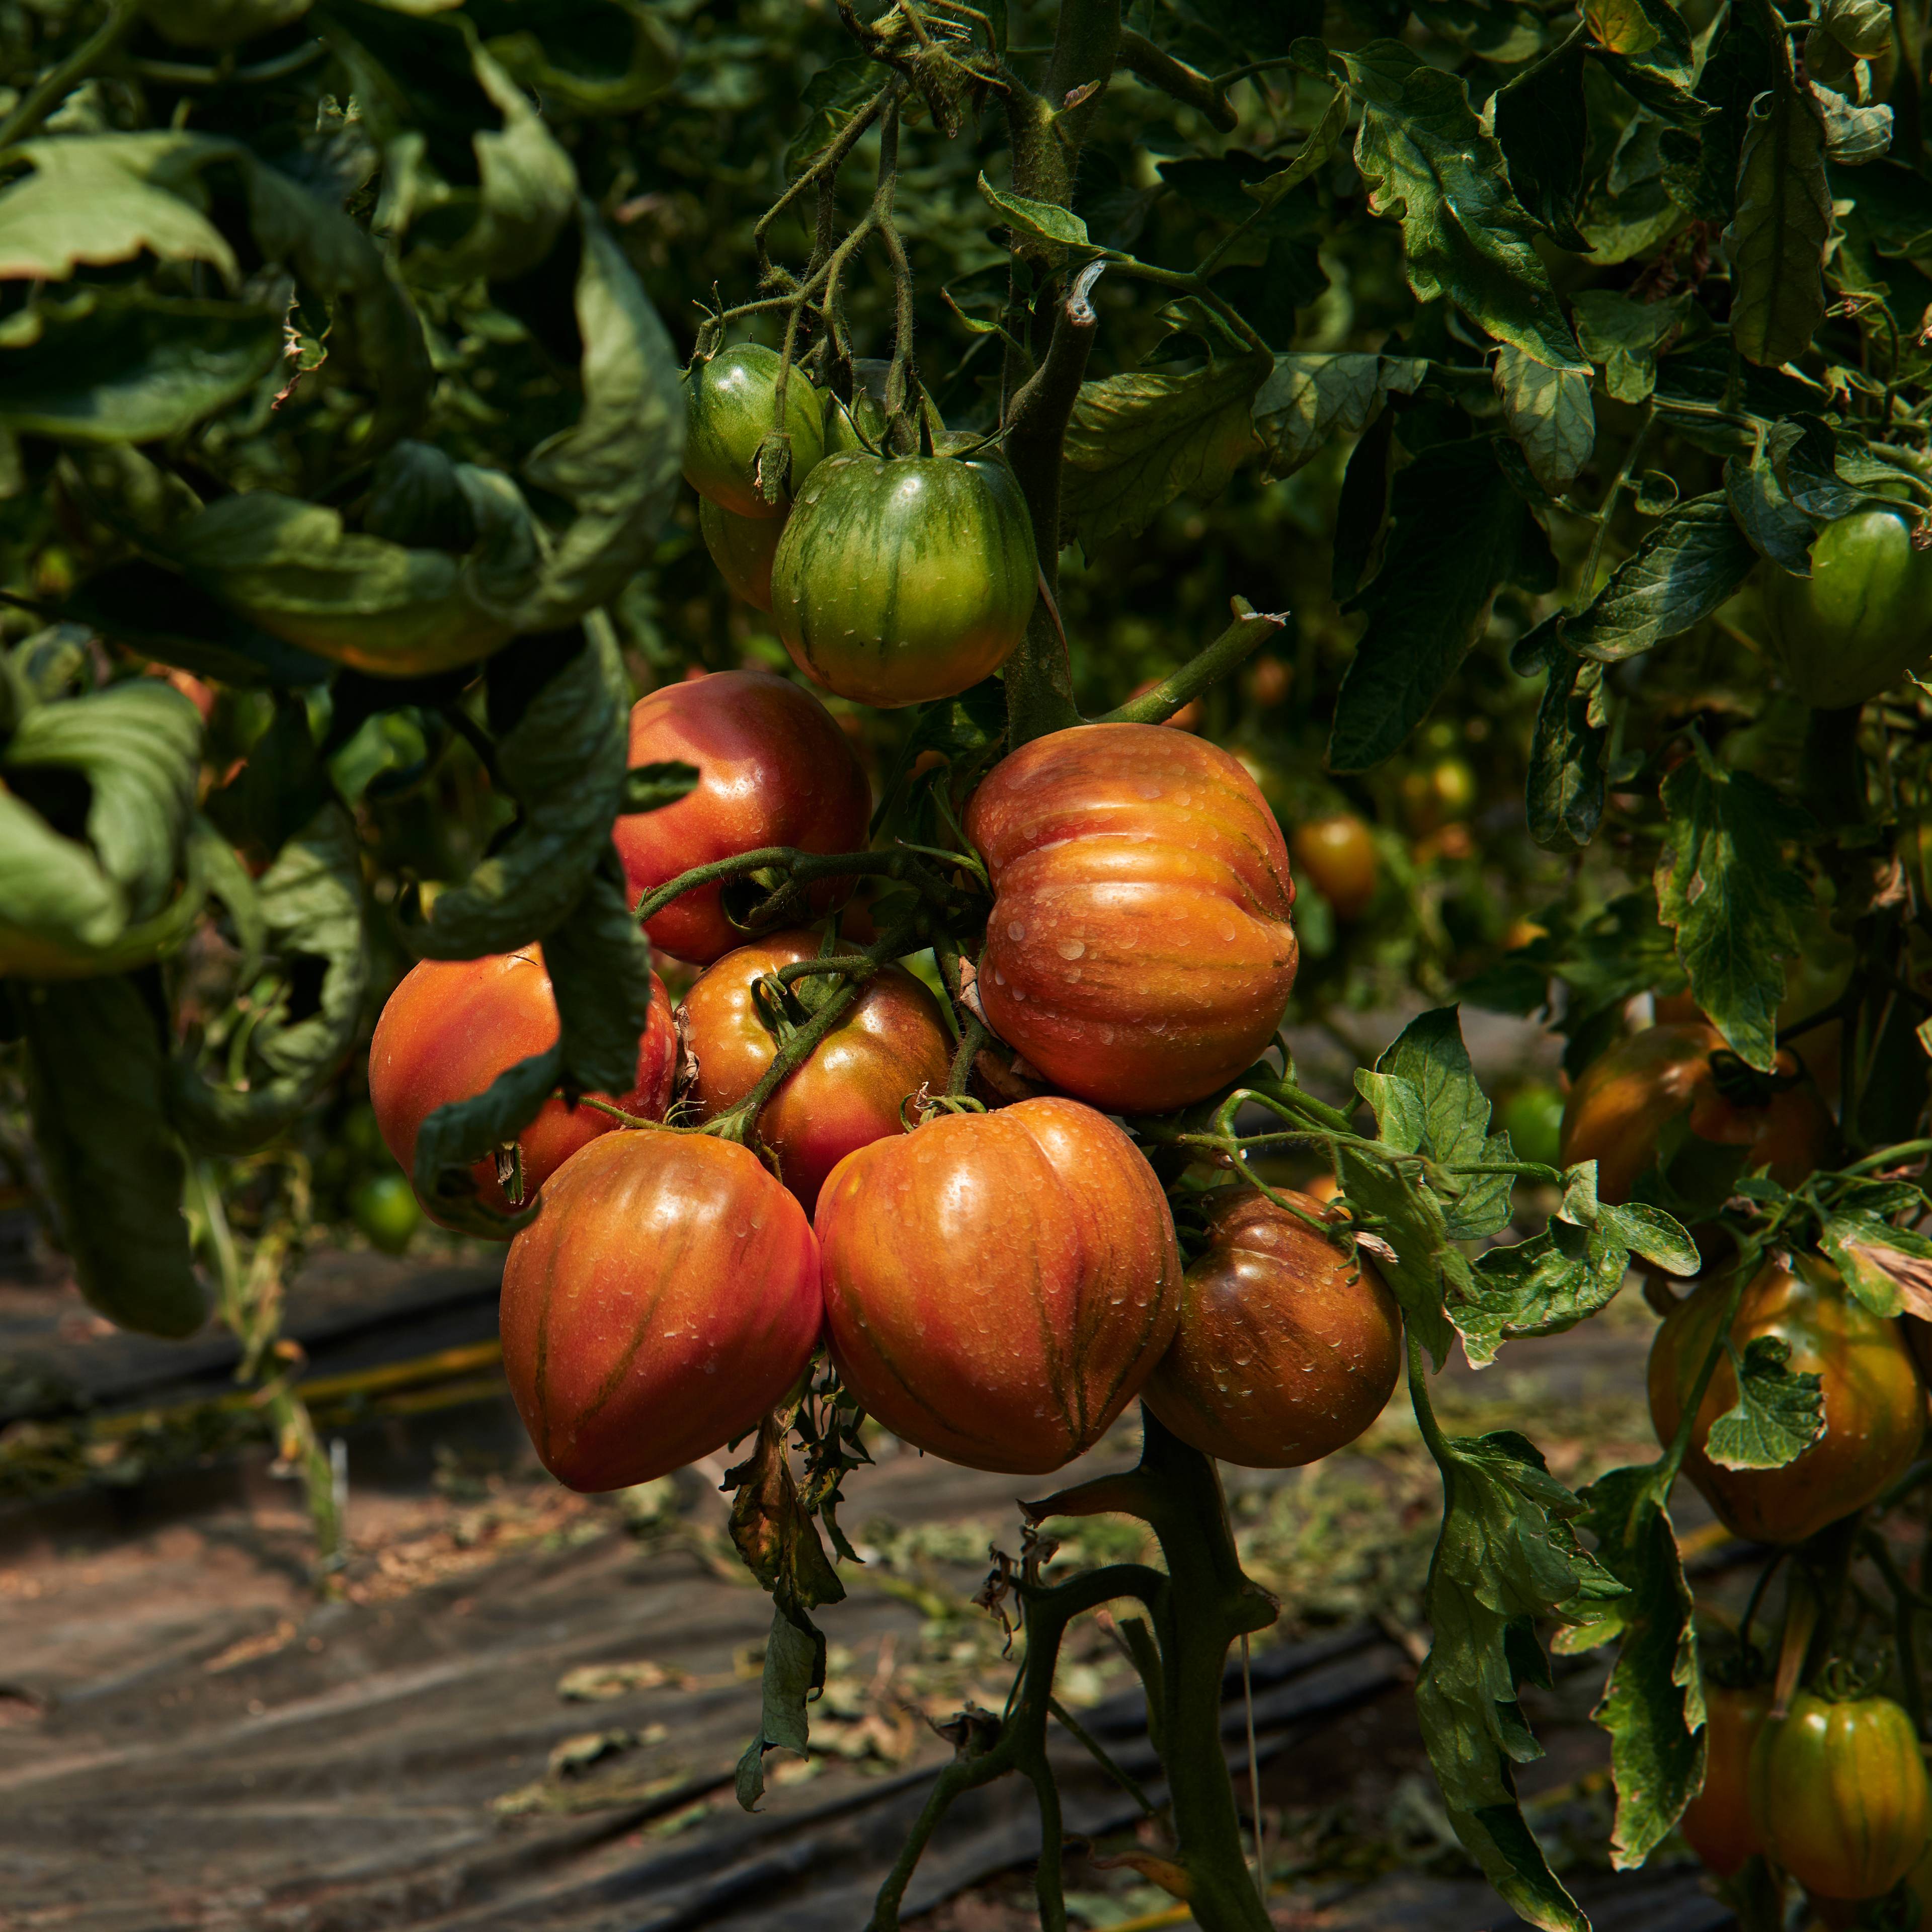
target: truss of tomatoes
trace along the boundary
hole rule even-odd
[[[1030,743],[994,767],[968,803],[964,824],[994,893],[976,982],[987,1022],[1054,1090],[987,1112],[916,1106],[945,1089],[956,1046],[938,1000],[909,970],[886,965],[764,1105],[754,1138],[769,1159],[702,1130],[748,1094],[829,982],[807,973],[821,934],[796,928],[746,940],[710,885],[677,896],[648,923],[656,944],[703,970],[673,1024],[658,982],[632,1090],[597,1108],[554,1100],[476,1181],[496,1204],[539,1204],[508,1246],[501,1308],[506,1373],[540,1457],[567,1484],[599,1491],[643,1481],[726,1446],[795,1388],[823,1345],[857,1402],[907,1442],[968,1466],[1025,1474],[1052,1471],[1092,1445],[1137,1395],[1197,1448],[1251,1466],[1290,1466],[1328,1454],[1367,1427],[1392,1392],[1400,1367],[1400,1315],[1383,1282],[1320,1232],[1336,1210],[1300,1196],[1284,1207],[1244,1184],[1209,1197],[1198,1258],[1184,1270],[1169,1203],[1148,1161],[1112,1115],[1168,1112],[1224,1088],[1272,1040],[1294,977],[1294,891],[1282,832],[1253,782],[1230,755],[1181,731],[1108,724],[1076,728]],[[716,859],[776,845],[829,854],[864,848],[870,798],[844,734],[808,692],[768,673],[732,671],[666,687],[634,707],[632,762],[680,758],[699,767],[698,788],[669,808],[620,820],[614,832],[634,898]],[[540,952],[417,967],[392,995],[371,1046],[371,1096],[386,1141],[407,1172],[423,1119],[555,1040],[558,1018]]]

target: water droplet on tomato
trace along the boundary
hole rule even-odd
[[[1010,937],[1016,940],[1023,940],[1026,935],[1026,928],[1023,922],[1016,920],[1010,922],[1007,930]]]
[[[1066,939],[1056,943],[1056,950],[1061,958],[1070,962],[1077,960],[1082,957],[1086,950],[1084,942],[1077,939]]]

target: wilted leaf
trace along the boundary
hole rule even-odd
[[[236,1154],[265,1144],[294,1121],[339,1070],[355,1043],[368,989],[370,962],[364,924],[361,851],[353,822],[339,804],[330,803],[280,852],[256,887],[260,915],[280,970],[277,985],[270,989],[244,986],[256,1018],[248,1035],[244,1085],[213,1084],[188,1060],[178,1060],[171,1072],[168,1104],[171,1118],[187,1140],[204,1150]],[[322,968],[311,1010],[305,1005],[306,976],[314,964]]]
[[[1253,427],[1264,447],[1264,476],[1270,480],[1287,476],[1312,458],[1332,434],[1360,434],[1386,394],[1412,394],[1427,374],[1426,358],[1388,357],[1369,353],[1297,353],[1277,356],[1271,372],[1253,399]]]
[[[1574,340],[1532,242],[1536,225],[1510,192],[1502,151],[1481,127],[1460,77],[1426,64],[1400,42],[1382,40],[1338,56],[1364,112],[1355,150],[1356,165],[1369,189],[1370,212],[1400,221],[1408,285],[1422,302],[1448,296],[1489,334],[1554,367],[1572,367],[1579,359]]]
[[[1798,921],[1813,910],[1812,890],[1783,848],[1809,824],[1806,817],[1753,775],[1716,768],[1702,755],[1688,760],[1665,779],[1661,790],[1667,825],[1655,875],[1660,919],[1677,932],[1676,950],[1698,1005],[1747,1064],[1768,1072],[1774,1064],[1777,1012],[1785,987],[1785,962],[1804,950]]]
[[[1622,1870],[1640,1867],[1671,1830],[1704,1780],[1706,1710],[1698,1669],[1694,1598],[1683,1573],[1676,1534],[1653,1466],[1613,1469],[1581,1492],[1584,1523],[1595,1538],[1598,1558],[1628,1593],[1600,1604],[1597,1617],[1576,1630],[1558,1633],[1552,1647],[1561,1653],[1580,1651],[1617,1638],[1620,1648],[1592,1718],[1610,1736],[1617,1804],[1611,1850],[1612,1865]]]
[[[824,1636],[802,1612],[790,1612],[776,1604],[763,1667],[761,1719],[759,1730],[741,1757],[736,1771],[735,1790],[738,1804],[746,1811],[755,1810],[764,1792],[763,1759],[772,1749],[784,1748],[803,1756],[808,1750],[808,1703],[822,1688],[824,1682],[826,1646]]]
[[[1893,138],[1894,110],[1888,104],[1856,106],[1828,87],[1820,87],[1812,94],[1823,120],[1827,154],[1832,164],[1848,167],[1861,166],[1877,160],[1888,152]]]
[[[1586,1932],[1587,1922],[1554,1874],[1520,1813],[1512,1766],[1543,1755],[1520,1706],[1520,1680],[1547,1686],[1552,1682],[1534,1626],[1540,1619],[1585,1622],[1598,1603],[1622,1595],[1624,1588],[1580,1546],[1572,1525],[1582,1506],[1547,1471],[1534,1447],[1515,1434],[1495,1433],[1480,1438],[1451,1438],[1432,1446],[1442,1469],[1448,1505],[1431,1571],[1426,1606],[1434,1639],[1416,1685],[1417,1713],[1446,1807],[1462,1841],[1508,1904],[1529,1923],[1558,1932]]]

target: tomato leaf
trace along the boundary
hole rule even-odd
[[[1222,490],[1255,441],[1250,408],[1269,365],[1257,357],[1229,356],[1184,372],[1148,369],[1082,383],[1066,436],[1061,511],[1070,534],[1089,547],[1115,531],[1138,532],[1179,494],[1212,497]]]
[[[1886,1319],[1906,1312],[1920,1319],[1932,1319],[1932,1239],[1912,1229],[1894,1228],[1880,1216],[1886,1210],[1841,1204],[1827,1219],[1820,1232],[1820,1246],[1840,1270],[1849,1292],[1871,1312]],[[1923,1212],[1923,1197],[1906,1204],[1912,1211]]]
[[[175,436],[249,392],[283,360],[285,346],[282,314],[275,306],[166,298],[140,288],[114,290],[89,286],[44,296],[10,318],[0,349],[0,427],[62,440],[155,442]]]
[[[1586,358],[1604,368],[1606,391],[1615,400],[1640,403],[1649,395],[1655,386],[1658,358],[1663,344],[1682,328],[1693,302],[1690,294],[1646,303],[1613,290],[1585,290],[1572,298],[1580,345]]]
[[[1331,434],[1360,434],[1387,394],[1413,393],[1427,375],[1426,358],[1354,353],[1294,353],[1276,356],[1271,372],[1253,399],[1253,426],[1264,449],[1263,477],[1270,480],[1288,476],[1317,454]]]
[[[737,1802],[746,1811],[754,1810],[764,1791],[763,1760],[774,1748],[785,1748],[804,1756],[808,1750],[808,1702],[824,1688],[826,1648],[824,1635],[802,1611],[790,1612],[776,1603],[763,1664],[761,1719],[759,1730],[741,1757],[736,1769],[735,1789]]]
[[[1696,95],[1712,110],[1712,117],[1695,130],[1674,127],[1662,132],[1658,142],[1665,182],[1678,204],[1702,221],[1727,224],[1735,212],[1741,154],[1748,130],[1751,104],[1774,86],[1778,70],[1772,26],[1763,9],[1744,5],[1730,9],[1697,81]],[[1783,23],[1774,25],[1778,44],[1783,44]]]
[[[1794,78],[1780,33],[1771,88],[1750,106],[1739,163],[1736,210],[1727,234],[1736,286],[1731,314],[1731,340],[1738,353],[1752,362],[1775,366],[1802,356],[1825,315],[1822,261],[1832,226],[1832,195],[1826,172],[1826,129],[1811,89]]]
[[[982,172],[977,180],[980,194],[1018,236],[1044,245],[1057,260],[1070,255],[1102,253],[1090,242],[1084,220],[1067,208],[992,187]]]
[[[1756,564],[1756,554],[1734,519],[1724,495],[1714,494],[1692,499],[1649,532],[1635,554],[1618,566],[1582,611],[1561,622],[1564,644],[1582,656],[1612,663],[1644,652],[1701,622],[1733,595]]]
[[[1552,1681],[1534,1625],[1539,1618],[1582,1622],[1601,1601],[1622,1595],[1624,1588],[1580,1546],[1572,1525],[1582,1507],[1548,1472],[1534,1446],[1514,1432],[1450,1438],[1426,1430],[1443,1476],[1447,1508],[1430,1574],[1426,1604],[1434,1639],[1416,1684],[1417,1712],[1444,1800],[1459,1837],[1503,1898],[1528,1923],[1562,1932],[1586,1932],[1587,1922],[1554,1874],[1520,1813],[1512,1766],[1543,1755],[1521,1711],[1517,1688],[1522,1679],[1546,1686]]]
[[[1485,112],[1505,161],[1511,188],[1517,200],[1562,248],[1582,254],[1589,246],[1576,226],[1581,208],[1588,126],[1583,82],[1588,52],[1582,33],[1574,32],[1493,94]]]
[[[1639,1868],[1672,1828],[1688,1802],[1702,1787],[1706,1762],[1705,1708],[1697,1664],[1694,1609],[1666,1499],[1658,1492],[1655,1465],[1613,1469],[1580,1493],[1598,1559],[1628,1593],[1594,1604],[1591,1620],[1556,1634],[1552,1647],[1560,1653],[1578,1653],[1616,1640],[1620,1646],[1592,1719],[1610,1736],[1617,1804],[1611,1849],[1612,1864],[1619,1870]]]
[[[63,606],[65,615],[149,658],[244,688],[262,685],[304,687],[325,682],[334,668],[328,661],[288,644],[258,627],[178,576],[144,560],[136,559],[89,576]]]
[[[1447,297],[1492,336],[1555,368],[1573,367],[1579,359],[1574,339],[1532,242],[1537,225],[1510,192],[1502,152],[1480,123],[1461,77],[1426,64],[1400,41],[1378,39],[1353,52],[1336,55],[1363,110],[1354,160],[1370,193],[1370,212],[1400,222],[1408,283],[1419,301]]]
[[[134,977],[105,976],[38,983],[14,980],[5,988],[25,1042],[26,1087],[35,1140],[81,1292],[99,1312],[124,1328],[174,1339],[194,1333],[206,1317],[206,1298],[191,1262],[188,1225],[180,1207],[186,1170],[163,1112],[165,1047],[158,1004]]]
[[[410,935],[421,957],[472,958],[544,940],[570,913],[600,862],[610,827],[621,808],[628,765],[628,686],[609,626],[597,622],[578,632],[524,638],[493,662],[488,674],[493,698],[536,685],[521,713],[496,747],[500,784],[521,806],[521,820],[507,842],[476,867],[466,882],[437,896],[429,921]]]
[[[1424,452],[1395,478],[1391,521],[1382,569],[1353,602],[1370,619],[1338,692],[1326,758],[1331,770],[1364,771],[1395,753],[1427,713],[1473,645],[1492,596],[1506,578],[1534,591],[1553,587],[1556,571],[1544,532],[1501,468],[1489,440],[1480,438],[1438,445]]]
[[[594,118],[632,112],[662,93],[676,80],[679,52],[665,27],[642,0],[548,0],[540,10],[512,0],[471,0],[464,10],[476,27],[484,48],[513,79],[542,98],[546,110]]]
[[[681,760],[663,760],[630,768],[626,773],[620,808],[620,814],[648,812],[674,804],[694,790],[700,778],[699,768]]]
[[[1749,1340],[1741,1358],[1726,1340],[1738,1389],[1738,1402],[1712,1423],[1706,1443],[1706,1454],[1717,1466],[1732,1470],[1764,1470],[1784,1467],[1796,1460],[1826,1432],[1822,1379],[1816,1373],[1791,1372],[1790,1344],[1776,1336],[1760,1335]]]
[[[1622,1288],[1634,1251],[1682,1277],[1696,1275],[1702,1264],[1695,1245],[1676,1220],[1652,1208],[1613,1207],[1597,1201],[1594,1162],[1569,1170],[1562,1206],[1544,1231],[1519,1244],[1490,1248],[1474,1263],[1474,1294],[1449,1306],[1449,1316],[1462,1337],[1465,1354],[1472,1369],[1489,1366],[1504,1341],[1562,1332],[1606,1306]]]
[[[1724,465],[1725,494],[1736,521],[1755,550],[1778,568],[1804,578],[1810,575],[1810,548],[1816,530],[1813,521],[1791,497],[1778,472],[1777,457],[1800,432],[1795,424],[1774,424],[1766,441],[1748,459],[1730,457]]]
[[[1580,849],[1590,842],[1600,820],[1604,803],[1610,716],[1602,664],[1576,656],[1559,644],[1550,651],[1545,690],[1533,730],[1526,786],[1526,812],[1530,834],[1538,845],[1555,852]]]
[[[1385,1164],[1344,1146],[1338,1160],[1337,1175],[1358,1226],[1374,1234],[1379,1244],[1372,1250],[1378,1270],[1401,1306],[1408,1326],[1439,1367],[1454,1343],[1454,1333],[1444,1312],[1446,1275],[1467,1265],[1450,1240],[1442,1204],[1427,1186],[1409,1180]]]
[[[1670,0],[1591,0],[1586,17],[1600,45],[1602,64],[1630,93],[1654,112],[1667,120],[1695,125],[1712,111],[1693,92],[1699,64],[1690,29]]]
[[[202,739],[200,716],[188,699],[158,679],[135,678],[86,696],[31,705],[0,749],[0,957],[6,969],[30,975],[68,972],[82,960],[99,971],[142,964],[182,934],[199,904],[198,895],[176,890],[193,810]],[[49,823],[40,806],[57,813],[76,786],[84,802],[84,817],[68,832]]]
[[[1555,368],[1528,356],[1510,343],[1502,344],[1492,369],[1493,381],[1510,432],[1520,446],[1537,482],[1552,496],[1559,496],[1573,483],[1594,450],[1595,430],[1588,368]]]
[[[370,960],[364,928],[361,851],[353,822],[342,806],[332,802],[285,846],[258,884],[257,907],[266,942],[278,957],[278,982],[268,992],[243,980],[256,1018],[248,1030],[244,1084],[213,1084],[187,1059],[178,1058],[170,1072],[168,1101],[170,1115],[184,1137],[200,1150],[232,1154],[261,1147],[293,1122],[340,1068],[355,1042],[369,988]],[[320,986],[310,995],[297,989],[314,964],[322,967]]]
[[[1812,890],[1786,856],[1786,846],[1808,829],[1809,818],[1751,774],[1726,771],[1702,754],[1688,760],[1665,779],[1660,792],[1667,820],[1655,875],[1660,919],[1676,932],[1676,951],[1698,1005],[1746,1063],[1767,1072],[1774,1066],[1777,1010],[1784,994],[1786,961],[1803,951],[1799,922],[1813,908]]]

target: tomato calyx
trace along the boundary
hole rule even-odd
[[[1713,1084],[1720,1095],[1734,1106],[1764,1106],[1780,1094],[1803,1084],[1808,1076],[1801,1064],[1788,1071],[1766,1071],[1753,1066],[1730,1048],[1718,1048],[1708,1056]]]

